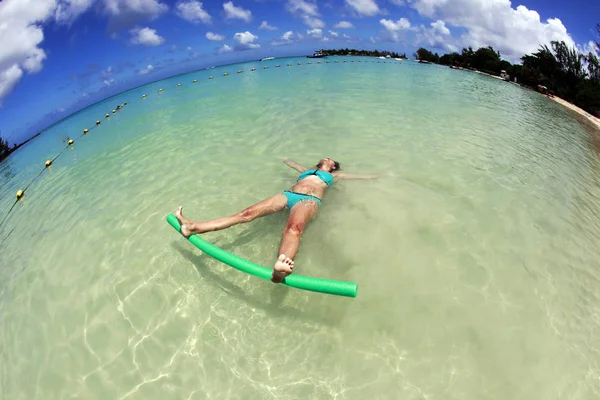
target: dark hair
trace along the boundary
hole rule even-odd
[[[334,162],[334,171],[339,171],[341,167],[339,162],[331,160]],[[317,169],[320,169],[322,166],[322,160],[316,165]]]

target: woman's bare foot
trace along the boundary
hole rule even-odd
[[[273,272],[271,280],[275,283],[281,283],[285,278],[287,276],[291,274],[294,266],[294,261],[283,254],[281,254],[278,258],[273,268]]]
[[[183,215],[182,212],[183,207],[181,206],[180,206],[175,213],[175,215],[180,225],[182,235],[187,238],[193,234],[196,232],[193,232],[193,227],[194,223]]]

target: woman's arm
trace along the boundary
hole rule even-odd
[[[303,166],[296,162],[292,160],[286,159],[284,159],[283,162],[290,167],[298,171],[299,172],[303,172],[307,170],[308,170],[308,168]]]
[[[353,179],[357,180],[360,179],[364,180],[371,179],[375,179],[381,177],[378,175],[373,174],[363,175],[354,174],[338,173],[334,173],[334,177],[337,179]]]

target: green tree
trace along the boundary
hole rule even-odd
[[[421,47],[415,53],[415,57],[420,60],[432,62],[437,63],[439,60],[439,56],[426,49]]]
[[[7,157],[10,152],[11,151],[9,146],[8,141],[1,137],[0,138],[0,160],[1,160]]]
[[[477,51],[475,51],[471,59],[471,66],[477,69],[495,73],[499,75],[500,69],[500,59],[501,61],[500,53],[496,51],[491,46],[479,48]]]

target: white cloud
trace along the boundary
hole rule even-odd
[[[183,19],[193,23],[197,23],[202,22],[207,24],[211,23],[211,16],[203,8],[203,3],[199,1],[189,0],[181,1],[176,5],[177,15]]]
[[[232,52],[233,50],[234,49],[230,46],[226,44],[224,44],[218,51],[218,53],[222,54],[223,53]]]
[[[57,22],[62,23],[69,24],[73,22],[78,16],[82,14],[89,9],[95,0],[64,0],[57,4],[55,12],[55,18]]]
[[[131,35],[131,43],[136,44],[147,46],[157,46],[161,44],[165,41],[163,37],[159,36],[155,30],[147,27],[142,28],[135,28],[130,31]]]
[[[363,16],[373,16],[379,14],[380,10],[375,0],[345,0],[346,4],[355,10],[359,14]]]
[[[138,71],[138,72],[140,75],[144,75],[149,73],[153,71],[154,69],[153,65],[149,64],[148,66]]]
[[[158,0],[103,0],[105,12],[110,16],[108,30],[114,34],[120,30],[129,28],[138,24],[144,21],[152,20],[158,18],[161,14],[166,13],[169,9],[167,5],[162,3]]]
[[[236,42],[235,49],[238,50],[245,50],[259,48],[260,46],[259,44],[254,42],[258,39],[258,36],[254,35],[251,32],[248,31],[244,32],[239,32],[234,35],[234,41]]]
[[[325,27],[325,23],[320,19],[319,20],[320,14],[316,2],[309,1],[303,0],[288,0],[286,4],[286,9],[292,14],[299,17],[303,20],[304,24],[314,29],[321,29]]]
[[[411,25],[409,20],[405,18],[401,18],[395,22],[391,20],[385,19],[380,19],[380,24],[385,28],[390,39],[397,42],[400,38],[400,33],[411,29]]]
[[[540,16],[536,11],[521,5],[514,8],[509,0],[455,0],[451,2],[444,0],[414,0],[411,4],[421,15],[434,19],[441,19],[451,26],[466,28],[466,32],[461,37],[458,43],[462,46],[472,46],[476,48],[490,45],[500,51],[502,55],[510,60],[516,61],[525,54],[535,52],[540,46],[554,40],[565,41],[570,47],[575,44],[560,20],[556,18],[550,18],[545,21],[541,21]]]
[[[323,29],[315,28],[311,30],[307,30],[307,35],[310,37],[317,38],[321,38],[322,36],[322,30]]]
[[[271,43],[273,45],[284,45],[293,43],[295,40],[302,39],[302,36],[294,33],[293,31],[287,31],[279,38],[274,39]]]
[[[225,36],[211,32],[207,32],[206,34],[206,38],[209,40],[214,41],[221,41],[225,39]]]
[[[354,28],[353,24],[351,22],[345,21],[341,21],[333,26],[335,27],[333,28],[344,29]]]
[[[279,28],[269,25],[267,21],[262,21],[261,25],[260,25],[259,29],[264,30],[268,30],[273,31],[278,29]]]
[[[424,45],[436,48],[443,48],[449,51],[457,51],[458,49],[454,43],[455,41],[451,36],[450,30],[446,27],[445,22],[441,20],[436,21],[431,23],[429,29],[422,25],[420,27],[416,37],[416,41],[418,45]]]
[[[245,21],[250,22],[252,18],[251,10],[246,10],[240,7],[235,6],[231,0],[227,2],[222,5],[226,15],[226,19],[240,19]]]
[[[336,32],[331,30],[329,30],[329,34],[334,37],[338,37],[340,35]]]
[[[370,40],[371,43],[376,43],[375,37],[374,39],[371,35]]]
[[[115,83],[115,79],[113,76],[113,68],[114,67],[110,66],[100,72],[100,80],[106,88],[107,87],[112,85]]]
[[[352,38],[348,35],[344,33],[342,36],[344,36],[342,37],[346,39],[350,39]]]
[[[186,48],[188,51],[192,51],[194,49],[190,46],[186,46],[188,47]]]
[[[22,0],[18,1],[0,1],[0,106],[2,101],[14,88],[23,75],[25,70],[30,73],[35,73],[41,70],[46,54],[42,48],[38,47],[44,39],[44,35],[41,24],[49,19],[54,15],[56,4],[54,0]]]

